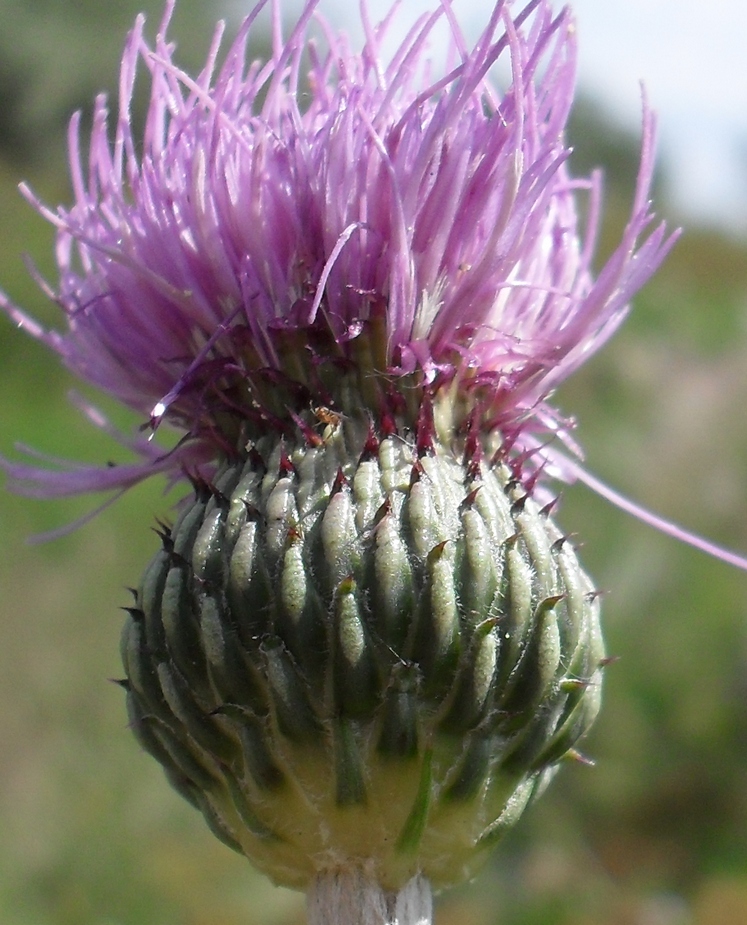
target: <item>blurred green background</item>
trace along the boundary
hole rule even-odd
[[[617,511],[579,486],[563,490],[562,524],[580,537],[586,566],[603,590],[608,648],[620,660],[608,670],[604,711],[584,749],[597,766],[570,765],[499,850],[477,881],[439,900],[438,925],[743,925],[747,920],[747,576],[663,537]],[[210,835],[197,814],[169,789],[154,761],[142,754],[126,727],[121,691],[106,679],[118,677],[119,607],[158,543],[150,528],[156,515],[168,519],[171,501],[156,483],[136,490],[84,528],[54,543],[29,547],[26,537],[70,521],[91,508],[90,498],[49,504],[0,494],[0,920],[5,925],[292,925],[303,921],[302,897],[271,886]],[[724,544],[747,550],[747,243],[708,229],[690,227],[666,265],[637,301],[635,312],[613,342],[563,389],[557,404],[580,420],[579,435],[592,470],[638,501]],[[0,282],[29,311],[48,322],[56,317],[29,278],[20,256],[27,252],[52,279],[52,232],[17,193],[16,182],[25,178],[47,203],[70,201],[64,167],[64,127],[71,109],[88,105],[99,88],[115,88],[119,49],[136,7],[148,9],[157,21],[162,3],[0,2]],[[72,381],[44,350],[0,319],[0,452],[11,456],[16,439],[54,455],[99,462],[117,451],[86,424],[65,398]],[[572,127],[580,171],[602,162],[608,177],[607,221],[601,249],[608,249],[625,214],[636,163],[636,141],[615,130],[591,103],[581,102]],[[181,2],[175,24],[184,63],[199,63],[209,38],[210,4]],[[666,216],[666,179],[662,178],[657,199]]]

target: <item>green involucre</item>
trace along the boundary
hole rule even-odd
[[[470,876],[491,846],[539,792],[598,712],[603,654],[596,596],[569,543],[504,465],[464,464],[459,446],[436,442],[419,452],[409,431],[377,436],[368,421],[351,417],[328,423],[319,445],[269,436],[248,448],[244,459],[225,468],[187,504],[144,577],[122,637],[131,723],[143,746],[161,762],[172,785],[203,812],[213,832],[280,883],[303,889],[320,870],[355,864],[372,868],[383,887],[395,890],[420,871],[438,887]]]

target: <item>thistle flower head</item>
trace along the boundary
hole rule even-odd
[[[546,401],[554,389],[607,339],[625,315],[630,297],[656,268],[670,244],[661,225],[652,230],[647,197],[652,174],[654,119],[644,111],[642,158],[632,211],[620,244],[595,279],[591,269],[599,203],[599,179],[578,180],[569,176],[564,130],[573,95],[576,47],[571,12],[554,13],[547,0],[532,0],[520,10],[501,0],[470,51],[447,1],[412,26],[388,62],[379,51],[389,23],[367,27],[364,48],[356,54],[316,16],[317,0],[308,0],[288,39],[281,38],[277,6],[271,60],[249,63],[246,51],[263,1],[250,13],[218,67],[220,27],[203,71],[194,79],[178,68],[165,32],[174,3],[170,3],[153,49],[145,41],[141,16],[127,42],[122,62],[118,113],[110,117],[105,98],[98,98],[87,156],[79,150],[78,117],[70,123],[70,151],[74,204],[54,211],[35,203],[58,230],[59,283],[53,296],[66,314],[65,331],[46,331],[6,301],[11,317],[54,349],[74,373],[134,409],[155,427],[167,421],[183,439],[167,455],[145,439],[129,441],[143,461],[133,466],[55,471],[5,464],[18,489],[44,495],[126,486],[154,471],[205,473],[268,429],[315,428],[314,407],[341,413],[363,406],[374,420],[400,414],[413,427],[423,405],[441,405],[436,417],[454,431],[494,432],[530,472],[553,461],[548,435],[567,436],[567,425]],[[137,69],[147,71],[152,89],[143,138],[135,136],[131,107]],[[428,39],[439,20],[447,20],[452,40],[443,76],[432,76]],[[491,76],[502,63],[511,79],[499,92]],[[588,197],[585,234],[580,233],[578,197]],[[308,35],[321,29],[320,44]]]
[[[571,178],[564,130],[573,95],[575,40],[571,14],[538,0],[520,7],[498,0],[484,31],[470,50],[447,1],[411,26],[388,63],[379,51],[389,22],[373,28],[363,7],[366,40],[358,55],[316,17],[317,0],[308,0],[288,38],[282,39],[278,3],[270,61],[246,61],[261,0],[218,65],[220,28],[203,71],[194,79],[178,68],[165,35],[173,2],[151,50],[139,18],[124,51],[117,118],[98,100],[87,158],[80,154],[77,117],[69,131],[75,204],[55,212],[32,199],[58,230],[59,283],[53,295],[67,317],[64,332],[46,331],[5,300],[9,315],[56,351],[77,375],[137,411],[152,430],[168,423],[179,437],[169,451],[142,437],[127,442],[142,458],[132,466],[59,470],[3,463],[17,489],[43,495],[128,486],[155,471],[190,476],[194,489],[142,579],[121,640],[128,708],[134,733],[217,834],[281,883],[304,888],[326,872],[361,868],[393,892],[421,873],[441,885],[466,877],[540,790],[598,713],[603,655],[596,592],[540,497],[544,476],[574,474],[557,447],[570,442],[569,427],[548,402],[553,390],[609,337],[674,240],[653,224],[647,198],[653,167],[653,119],[644,107],[642,157],[631,214],[616,250],[596,277],[592,271],[600,180]],[[130,106],[138,67],[150,73],[151,94],[143,138],[135,137]],[[428,39],[441,19],[449,26],[451,45],[443,75],[431,74]],[[491,80],[501,63],[510,80],[502,91]],[[588,197],[582,234],[576,201]],[[111,429],[92,407],[83,406],[96,423]]]

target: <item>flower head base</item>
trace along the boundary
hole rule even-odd
[[[363,403],[376,419],[404,409],[411,427],[423,400],[449,395],[451,427],[501,431],[503,443],[532,468],[548,463],[547,436],[567,428],[545,401],[555,387],[608,338],[627,311],[629,299],[655,269],[669,245],[661,225],[639,244],[651,221],[646,199],[652,172],[653,121],[645,112],[643,154],[633,210],[621,243],[596,280],[590,274],[598,207],[598,178],[580,182],[567,176],[564,127],[573,96],[575,41],[569,10],[554,15],[546,0],[533,0],[516,14],[500,1],[473,50],[468,51],[448,3],[413,26],[388,65],[378,53],[386,26],[367,28],[364,50],[352,55],[342,38],[325,29],[326,52],[307,39],[317,3],[309,0],[286,43],[276,32],[271,61],[246,65],[246,46],[262,2],[248,17],[217,72],[219,28],[205,70],[194,80],[176,67],[164,33],[172,3],[152,51],[144,41],[142,17],[130,36],[122,63],[120,107],[111,144],[105,99],[97,101],[87,167],[78,150],[78,119],[71,122],[70,141],[75,204],[70,210],[38,208],[57,226],[60,281],[55,297],[67,315],[67,332],[42,331],[17,308],[6,306],[15,319],[56,350],[74,372],[152,420],[172,424],[184,440],[165,458],[142,440],[131,444],[145,458],[142,467],[50,473],[9,467],[25,486],[49,494],[128,485],[155,470],[210,472],[210,460],[228,457],[269,427],[285,433],[299,424],[314,429],[313,407],[344,412]],[[129,110],[139,61],[149,70],[152,89],[144,140],[135,139]],[[446,74],[429,83],[428,35],[442,17],[451,26],[452,46]],[[501,95],[488,80],[492,67],[503,60],[510,64],[511,86]],[[575,200],[580,190],[590,197],[585,241],[579,235]]]
[[[571,545],[504,465],[464,464],[456,441],[423,448],[405,433],[374,434],[362,416],[329,423],[318,446],[269,434],[257,442],[242,463],[226,463],[210,486],[200,484],[147,570],[126,623],[121,645],[131,726],[145,749],[160,761],[174,787],[202,812],[214,833],[280,884],[305,889],[333,871],[363,870],[380,888],[395,894],[419,874],[440,888],[467,879],[548,782],[593,721],[599,708],[604,657],[597,596]]]

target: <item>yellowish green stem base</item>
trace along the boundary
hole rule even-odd
[[[398,893],[387,893],[361,868],[334,870],[318,875],[307,895],[308,925],[432,925],[432,897],[430,885],[427,879],[417,875]]]

